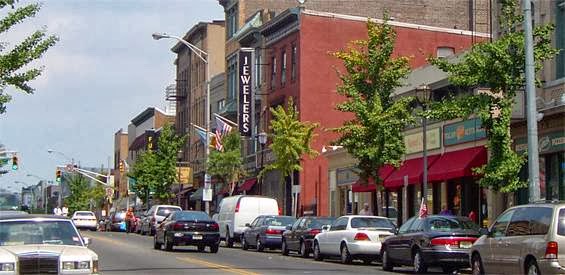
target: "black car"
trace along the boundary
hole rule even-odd
[[[381,250],[382,266],[384,271],[391,271],[394,266],[405,265],[413,265],[415,273],[425,273],[428,267],[435,266],[442,267],[445,273],[449,273],[456,269],[469,267],[469,256],[470,248],[480,235],[478,226],[469,219],[464,217],[433,215],[421,218],[415,217],[410,219],[400,227],[397,235],[389,237],[385,239]]]
[[[169,251],[173,249],[173,246],[179,246],[186,245],[197,246],[199,252],[203,252],[206,246],[210,247],[210,252],[214,253],[218,252],[220,240],[219,225],[208,216],[205,212],[199,211],[177,211],[169,214],[157,228],[154,237],[154,248],[159,249],[163,248]]]
[[[282,235],[288,225],[292,225],[296,220],[296,218],[289,216],[261,215],[256,218],[251,224],[246,224],[246,228],[242,235],[242,249],[247,250],[250,246],[254,246],[259,253],[266,248],[273,249],[280,249],[282,242]]]
[[[292,226],[288,226],[286,231],[283,233],[282,246],[281,250],[283,255],[288,255],[290,251],[297,251],[302,257],[307,258],[312,250],[312,245],[315,235],[321,232],[322,225],[330,225],[335,221],[335,217],[326,217],[306,216],[298,219]]]

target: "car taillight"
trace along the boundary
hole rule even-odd
[[[176,230],[183,230],[185,226],[185,224],[183,223],[177,223],[173,224],[173,229]]]
[[[370,239],[367,234],[363,233],[357,233],[354,238],[354,240],[359,241],[370,241]]]
[[[279,235],[283,233],[283,231],[281,230],[274,229],[268,228],[265,233],[271,235]]]
[[[547,243],[546,250],[544,258],[549,259],[557,259],[558,257],[558,243],[553,241]]]
[[[210,229],[216,231],[220,230],[219,229],[219,225],[216,223],[214,223],[210,225]]]
[[[469,248],[464,246],[467,244],[469,244],[468,246],[472,245],[477,239],[478,238],[470,237],[439,237],[431,240],[431,245],[434,246],[462,246],[462,248]]]
[[[240,200],[238,200],[238,201],[235,208],[235,213],[238,213],[240,208]]]
[[[280,207],[278,210],[278,215],[282,215],[282,211]]]
[[[320,229],[310,229],[308,232],[308,234],[314,236],[322,232],[321,231]]]

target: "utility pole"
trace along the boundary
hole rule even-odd
[[[524,19],[523,24],[525,39],[525,69],[527,104],[527,130],[528,152],[528,171],[529,179],[528,183],[529,191],[529,200],[531,203],[540,199],[539,172],[539,160],[538,141],[537,118],[536,97],[535,78],[535,66],[534,59],[531,4],[531,0],[522,0]]]

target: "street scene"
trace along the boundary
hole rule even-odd
[[[565,274],[565,0],[184,0],[62,1],[0,0],[0,171],[0,274],[553,274]]]

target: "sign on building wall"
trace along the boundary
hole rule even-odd
[[[182,184],[192,184],[193,182],[193,175],[191,167],[176,167],[178,178],[179,176],[179,183]]]
[[[423,150],[423,133],[421,132],[410,134],[404,136],[404,140],[406,149],[406,154],[410,154],[424,151]],[[437,128],[427,130],[426,138],[427,150],[437,149],[441,147],[441,128],[437,127]]]
[[[239,131],[242,136],[252,136],[253,105],[252,78],[252,57],[253,49],[242,48],[239,53],[239,110],[238,114],[239,118]]]
[[[474,141],[486,138],[486,132],[484,128],[482,128],[482,124],[480,118],[476,118],[451,124],[445,125],[443,131],[443,138],[444,146],[447,146]]]
[[[155,151],[157,148],[157,136],[155,130],[151,129],[145,131],[146,135],[146,150],[149,151]]]
[[[347,168],[340,168],[336,169],[336,183],[338,186],[341,185],[345,185],[353,183],[358,181],[359,177],[359,170],[358,170],[354,167],[349,167]]]
[[[548,153],[561,151],[565,150],[565,131],[561,130],[544,134],[540,134],[538,137],[538,143],[539,143],[538,147],[539,153],[543,154]],[[527,143],[527,137],[523,137],[515,140],[515,151],[518,153],[522,153],[526,151],[528,146]]]

